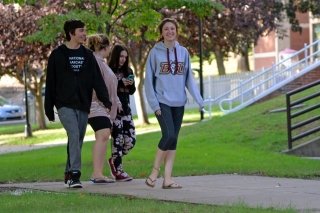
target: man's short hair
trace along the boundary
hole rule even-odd
[[[85,24],[80,20],[71,19],[71,20],[66,21],[64,24],[64,29],[67,41],[70,41],[71,40],[70,33],[73,35],[74,35],[76,28],[84,28]]]

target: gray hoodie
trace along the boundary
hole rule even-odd
[[[173,48],[169,50],[169,54],[167,54],[167,48],[162,41],[155,44],[155,45],[150,52],[146,63],[145,84],[145,90],[147,101],[154,112],[160,109],[159,103],[162,103],[172,107],[177,107],[184,106],[187,101],[187,96],[185,88],[187,88],[192,96],[201,108],[203,107],[203,101],[196,84],[192,72],[189,53],[186,48],[182,46],[177,42],[175,42],[176,54]],[[170,68],[168,65],[168,61],[170,61]]]

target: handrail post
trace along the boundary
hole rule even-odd
[[[209,103],[209,118],[211,118],[212,105],[211,96],[212,83],[211,80],[211,75],[209,74],[208,78],[209,76],[209,95],[208,99],[210,100]]]
[[[291,124],[291,117],[290,96],[289,94],[286,95],[286,99],[287,115],[287,127],[288,143],[288,148],[289,150],[292,149],[292,141]]]
[[[211,96],[209,96],[209,101],[210,99],[209,106],[209,118],[213,117],[212,116],[211,114],[212,112],[212,105]]]
[[[244,91],[243,87],[244,83],[243,85],[243,81],[241,81],[240,84],[241,100],[241,105],[243,102],[243,89]]]
[[[293,96],[316,86],[320,85],[320,79],[312,83],[293,90],[287,93],[286,96],[287,123],[288,148],[291,151],[294,142],[320,131],[320,126],[311,129],[305,130],[309,126],[305,126],[319,120],[320,120],[320,116],[316,116],[310,117],[306,119],[304,116],[303,121],[295,122],[297,117],[304,115],[307,113],[320,108],[320,104],[313,105],[304,109],[300,110],[296,112],[292,112],[292,109],[300,104],[304,103],[320,96],[320,94],[318,91],[312,94],[296,100],[292,100]],[[300,133],[296,134],[296,129],[304,127],[303,129],[300,129]]]
[[[275,65],[276,64],[272,63],[272,79],[273,79],[271,87],[272,87],[276,84],[275,73]]]
[[[304,52],[305,66],[309,65],[308,64],[308,59],[307,61],[308,54],[308,50],[307,45],[308,44],[304,43]]]

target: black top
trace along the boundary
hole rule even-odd
[[[58,109],[62,107],[66,107],[81,110],[89,113],[91,104],[93,88],[95,90],[98,98],[106,107],[110,109],[111,105],[107,88],[104,82],[98,65],[93,55],[92,51],[81,45],[78,50],[69,50],[64,44],[53,50],[49,57],[47,68],[45,99],[45,111],[46,115],[50,121],[54,121],[54,112],[53,108],[54,106]],[[75,64],[79,65],[81,66],[72,66]],[[78,58],[72,58],[74,57],[80,57]]]
[[[130,99],[129,95],[133,95],[136,90],[135,83],[135,80],[132,85],[125,86],[122,80],[122,78],[126,78],[130,75],[133,75],[133,73],[132,69],[128,68],[128,72],[126,72],[120,68],[116,68],[112,67],[111,68],[117,77],[118,81],[118,83],[117,94],[119,98],[122,105],[124,115],[127,115],[131,113],[130,103]]]

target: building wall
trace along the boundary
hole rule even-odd
[[[299,32],[291,32],[290,43],[290,49],[299,50],[303,48],[304,46],[304,44],[310,44],[310,30],[309,26],[304,28],[303,28],[301,33]]]
[[[267,57],[255,58],[255,70],[257,71],[262,69],[265,68],[270,67],[265,65],[267,65],[275,63],[276,59],[276,57],[274,56],[272,57]]]
[[[286,31],[286,36],[280,39],[275,32],[271,33],[267,37],[262,37],[258,40],[257,44],[254,48],[254,69],[259,70],[263,67],[270,67],[274,63],[279,63],[279,52],[287,48],[295,50],[299,50],[303,48],[305,43],[308,44],[310,43],[310,38],[312,33],[310,29],[310,20],[309,13],[297,13],[297,18],[302,28],[302,32],[295,32],[291,31],[289,22],[284,22],[280,25],[282,25],[282,29]]]
[[[300,24],[308,24],[310,21],[309,13],[296,13],[296,15],[298,19]]]
[[[257,53],[264,53],[273,52],[277,49],[275,47],[276,45],[274,41],[276,36],[275,32],[270,32],[269,35],[262,37],[258,40],[257,44],[254,48],[254,52]]]
[[[275,32],[272,32],[268,35],[259,39],[257,44],[254,48],[254,70],[259,70],[268,66],[266,65],[274,63],[276,59],[275,56],[277,50],[275,40],[276,40],[276,36]]]

